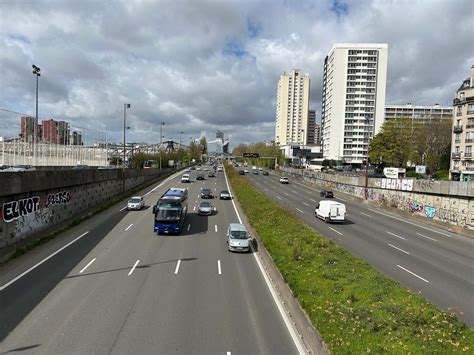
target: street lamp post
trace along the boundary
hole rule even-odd
[[[160,172],[162,169],[162,148],[163,132],[163,127],[165,123],[166,122],[161,122],[160,129],[160,145],[159,162],[159,166]]]
[[[132,106],[129,104],[124,104],[124,111],[123,130],[123,152],[122,171],[122,179],[123,191],[125,191],[125,167],[126,149],[126,128],[127,130],[126,123],[126,110],[130,108]]]
[[[34,125],[33,149],[33,153],[34,159],[33,157],[34,162],[33,165],[37,165],[36,153],[37,137],[38,131],[37,133],[38,119],[38,88],[39,76],[41,76],[40,72],[41,70],[40,68],[33,64],[32,67],[33,68],[32,73],[37,76],[36,77],[36,111]]]

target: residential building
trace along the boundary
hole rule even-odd
[[[43,128],[42,137],[43,137],[42,141],[45,143],[49,143],[66,145],[69,144],[69,123],[62,121],[56,121],[52,119],[42,121]]]
[[[307,144],[316,144],[318,143],[315,137],[316,116],[316,111],[314,110],[309,110],[308,115],[308,129],[307,140]]]
[[[387,69],[388,44],[370,43],[336,43],[331,49],[325,59],[324,64],[321,122],[321,141],[324,158],[342,161],[346,163],[361,164],[367,159],[369,141],[379,132],[384,120],[384,115]]]
[[[20,133],[20,137],[21,141],[31,143],[35,142],[34,141],[34,134],[35,118],[30,116],[22,116],[21,119]],[[42,126],[39,125],[39,127],[37,126],[37,137],[41,137],[40,132],[38,128]],[[37,139],[37,143],[41,140]]]
[[[308,121],[309,101],[310,81],[309,74],[302,74],[299,69],[295,69],[289,74],[284,73],[279,79],[277,89],[276,119],[275,142],[279,145],[304,144],[308,144]]]
[[[320,145],[321,143],[321,129],[319,124],[317,123],[315,123],[314,135],[315,139],[315,144]]]
[[[453,114],[453,106],[442,106],[438,104],[426,106],[422,105],[413,105],[410,103],[402,105],[385,105],[385,120],[388,120],[398,118],[410,118],[415,121],[424,123],[446,119],[452,120]]]
[[[456,92],[456,96],[453,102],[454,110],[453,124],[452,151],[451,159],[450,178],[454,180],[467,181],[474,180],[474,161],[473,156],[474,134],[474,65],[471,65],[470,77],[465,80]]]
[[[82,133],[79,131],[73,131],[70,133],[70,137],[69,144],[72,145],[83,145],[82,138]]]

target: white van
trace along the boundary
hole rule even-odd
[[[181,182],[184,183],[188,183],[190,182],[190,178],[189,174],[183,174],[181,178]]]
[[[327,222],[339,222],[343,223],[345,219],[346,208],[344,204],[342,203],[329,200],[320,201],[315,210],[315,216]]]

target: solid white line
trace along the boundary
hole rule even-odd
[[[292,324],[273,286],[267,274],[264,270],[262,263],[258,257],[252,244],[251,243],[252,254],[254,257],[260,270],[260,271],[264,278],[267,286],[277,307],[284,322],[297,349],[300,354],[305,354],[306,352],[301,340],[298,334]],[[242,225],[242,220],[236,207],[234,199],[231,199],[232,203],[238,219]],[[230,191],[229,185],[226,173],[224,169],[224,174],[226,182],[227,188]]]
[[[304,205],[309,207],[310,205],[304,202],[302,202]]]
[[[390,246],[393,248],[394,248],[408,255],[410,255],[410,253],[406,251],[391,244],[387,244]]]
[[[82,273],[97,259],[95,258],[93,258],[85,267],[81,269],[79,273],[81,274]]]
[[[192,224],[188,224],[187,231],[190,231],[191,225]]]
[[[218,267],[218,274],[221,275],[222,274],[221,269],[221,264],[220,260],[217,261]]]
[[[346,202],[346,200],[341,198],[336,197],[335,199]]]
[[[422,280],[427,283],[431,282],[430,281],[421,277],[418,275],[403,267],[397,264],[397,268],[398,267],[405,271]]]
[[[129,277],[133,272],[140,261],[141,260],[137,260],[128,274]]]
[[[282,198],[281,197],[277,195],[276,198],[280,200],[282,200]]]
[[[393,236],[403,240],[406,240],[406,238],[402,237],[388,231],[386,231],[387,233]]]
[[[437,242],[437,240],[433,238],[427,236],[419,233],[415,233],[418,235],[427,239]]]
[[[89,233],[89,231],[87,231],[56,251],[52,254],[47,257],[19,275],[4,285],[0,287],[0,291],[6,288],[27,274],[48,260],[69,246]]]
[[[313,199],[310,199],[311,201],[317,203],[317,201]]]
[[[134,224],[130,224],[125,230],[126,231],[128,231],[133,225]]]
[[[448,234],[431,229],[412,222],[396,217],[385,213],[374,210],[369,208],[370,211],[383,215],[387,217],[391,217],[392,218],[418,227],[436,233],[452,238],[452,236]]]
[[[128,207],[126,206],[124,207],[118,211],[122,211],[126,209]]]
[[[178,274],[181,261],[181,259],[179,259],[176,266],[175,271],[175,272],[173,273]]]
[[[372,218],[372,216],[363,212],[361,212],[359,213],[368,217]]]
[[[338,231],[331,227],[328,228],[335,232],[341,235],[344,235],[342,233]]]
[[[217,225],[215,225],[215,231],[217,234]]]
[[[305,213],[303,211],[297,208],[295,209],[301,213]]]

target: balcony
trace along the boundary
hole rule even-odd
[[[455,144],[460,144],[461,142],[461,140],[460,139],[456,139],[455,142]]]
[[[461,133],[463,132],[463,128],[462,125],[457,125],[459,126],[453,126],[453,132],[456,133]]]
[[[465,143],[473,143],[474,140],[471,138],[468,139],[467,137],[465,140]]]
[[[470,160],[472,159],[472,153],[464,153],[464,158]]]
[[[455,160],[460,160],[461,156],[461,153],[459,152],[456,152],[452,153],[452,159]]]

